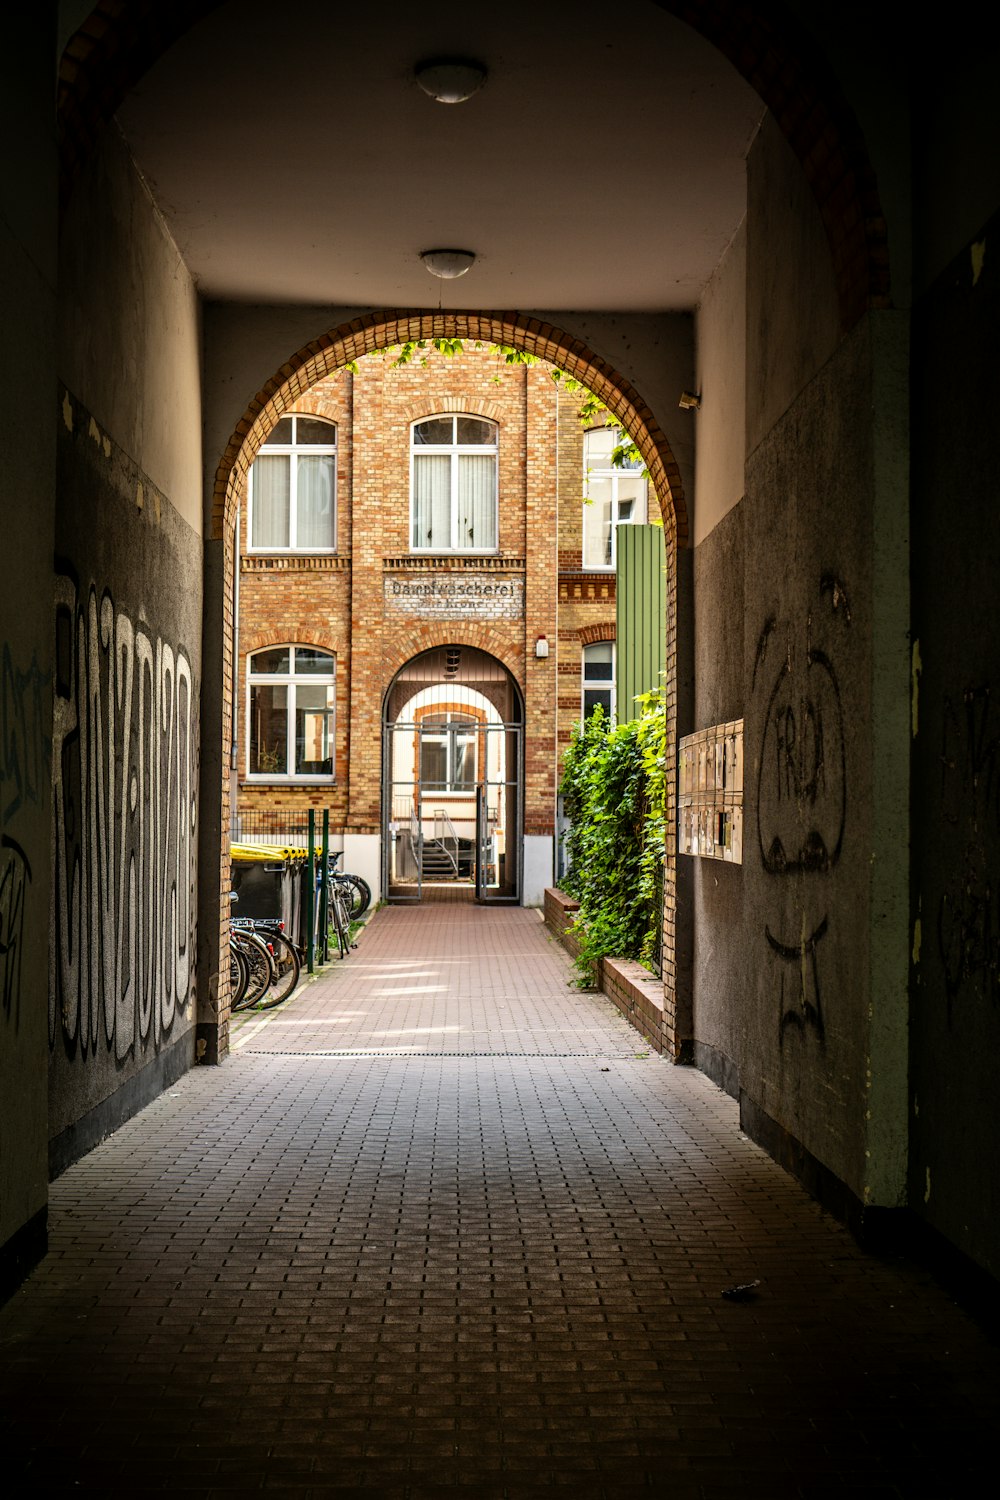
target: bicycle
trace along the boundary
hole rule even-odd
[[[249,930],[240,919],[230,919],[231,992],[230,1005],[232,1010],[245,1009],[255,1004],[265,995],[275,976],[275,969],[269,947],[253,930]]]
[[[341,871],[338,867],[342,857],[342,850],[328,853],[327,860],[327,875],[328,883],[338,883],[345,896],[349,915],[352,920],[357,920],[369,909],[372,899],[372,892],[367,882],[360,876]]]
[[[260,919],[231,917],[231,934],[251,939],[255,953],[259,944],[265,951],[269,960],[267,977],[260,973],[259,963],[256,971],[263,982],[241,1002],[238,1008],[270,1009],[281,1003],[291,995],[300,979],[301,959],[297,947],[283,931],[283,923],[278,919]]]

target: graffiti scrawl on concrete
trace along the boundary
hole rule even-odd
[[[824,573],[819,584],[820,605],[808,611],[803,626],[782,636],[775,618],[765,621],[758,641],[752,687],[768,692],[758,769],[756,806],[758,843],[763,870],[772,877],[797,880],[798,932],[777,934],[765,924],[765,942],[778,967],[778,1033],[781,1041],[789,1028],[812,1033],[822,1046],[826,1033],[821,992],[819,948],[829,931],[828,897],[823,880],[839,863],[844,841],[848,802],[844,716],[834,653],[823,629],[833,617],[849,627],[852,617],[846,589],[838,578]]]
[[[75,581],[63,576],[57,580],[54,727],[52,751],[53,795],[52,863],[54,935],[50,965],[49,1046],[60,1038],[68,1056],[89,1057],[104,1049],[120,1061],[139,1050],[160,1045],[191,998],[195,915],[193,902],[197,767],[196,692],[185,651],[147,630],[92,587],[82,601]]]
[[[26,667],[18,662],[10,644],[5,642],[0,653],[0,1013],[5,1024],[19,1027],[26,913],[32,880],[30,856],[21,833],[22,815],[28,808],[44,802],[49,775],[51,739],[50,681],[34,657]]]

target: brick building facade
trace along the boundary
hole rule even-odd
[[[580,426],[580,394],[564,390],[547,364],[508,365],[489,351],[469,348],[455,358],[429,350],[425,358],[397,367],[390,356],[367,358],[322,380],[295,403],[258,456],[241,509],[235,743],[237,827],[244,835],[275,810],[329,809],[334,846],[378,887],[402,879],[388,855],[387,825],[399,822],[397,777],[409,777],[416,800],[442,802],[466,856],[473,834],[472,784],[486,773],[487,744],[497,746],[503,782],[511,793],[504,895],[535,905],[552,877],[559,759],[584,700],[612,704],[615,607],[613,522],[646,519],[645,481],[638,475],[605,476],[609,432]],[[408,664],[451,647],[440,663],[438,691],[423,686],[389,704],[389,688]],[[423,727],[422,749],[407,771],[384,739],[384,723],[399,713]],[[508,708],[480,682],[483,672],[507,681]],[[453,874],[468,882],[475,861],[463,856]]]

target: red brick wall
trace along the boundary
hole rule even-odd
[[[375,833],[380,830],[382,702],[393,676],[411,657],[431,646],[455,643],[483,648],[506,664],[525,699],[525,832],[544,836],[553,832],[557,747],[563,747],[580,709],[580,638],[610,639],[614,630],[614,577],[582,576],[582,430],[577,416],[579,398],[558,389],[548,365],[507,366],[488,353],[469,350],[450,359],[429,350],[426,359],[395,369],[390,355],[363,358],[355,373],[337,371],[298,399],[291,410],[325,417],[338,425],[336,557],[248,553],[246,503],[241,510],[240,647],[237,735],[240,808],[327,806],[333,829]],[[481,415],[499,423],[499,554],[488,559],[410,554],[410,424],[428,415],[451,412]],[[248,653],[279,643],[311,644],[336,654],[335,785],[246,782],[246,665]],[[386,577],[468,572],[471,568],[524,579],[524,618],[441,620],[387,616],[384,589]],[[536,656],[536,641],[546,636],[549,657]],[[560,563],[572,568],[560,585]]]

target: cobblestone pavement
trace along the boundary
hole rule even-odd
[[[0,1408],[6,1439],[4,1494],[242,1496],[528,1499],[555,1491],[590,1500],[636,1497],[968,1497],[991,1489],[1000,1359],[989,1338],[919,1268],[869,1257],[739,1130],[735,1104],[698,1073],[660,1060],[604,999],[569,988],[570,967],[533,912],[443,906],[380,911],[350,958],[304,988],[281,1010],[237,1029],[233,1056],[220,1068],[195,1070],[52,1185],[50,1256],[0,1313]],[[724,1289],[758,1281],[747,1302],[726,1300]]]

